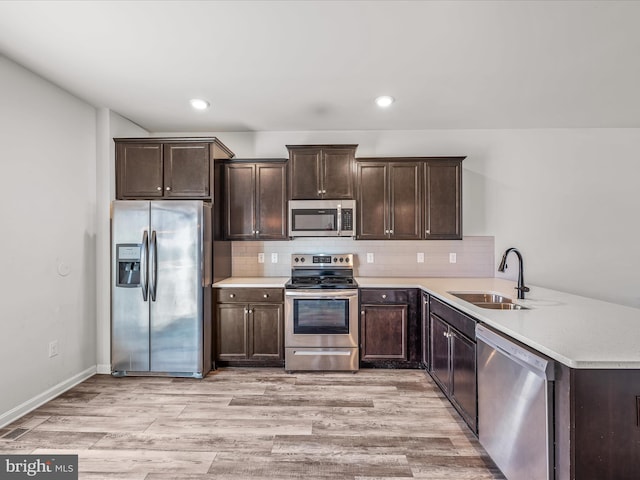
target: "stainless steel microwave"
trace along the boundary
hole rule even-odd
[[[290,200],[289,205],[289,237],[355,237],[356,200]]]

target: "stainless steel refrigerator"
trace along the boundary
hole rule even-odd
[[[113,201],[111,211],[111,367],[113,375],[163,375],[201,378],[211,370],[211,251],[211,205],[201,201]]]

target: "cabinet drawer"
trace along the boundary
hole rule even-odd
[[[402,289],[360,289],[360,300],[361,304],[406,304],[410,303],[410,291]]]
[[[456,310],[452,307],[440,301],[433,297],[430,297],[430,310],[432,314],[435,314],[459,331],[471,339],[475,341],[475,329],[476,321],[472,318]]]
[[[217,303],[282,303],[284,300],[284,293],[283,289],[273,288],[220,288],[216,290],[215,298]]]

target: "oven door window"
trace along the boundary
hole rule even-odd
[[[294,299],[293,304],[293,312],[294,334],[349,334],[349,299]]]
[[[292,227],[293,231],[333,231],[337,230],[337,209],[294,209],[292,212]]]

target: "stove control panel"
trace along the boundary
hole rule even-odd
[[[291,261],[292,268],[301,267],[307,267],[319,268],[328,267],[335,268],[339,267],[348,268],[353,268],[353,254],[292,254]]]

